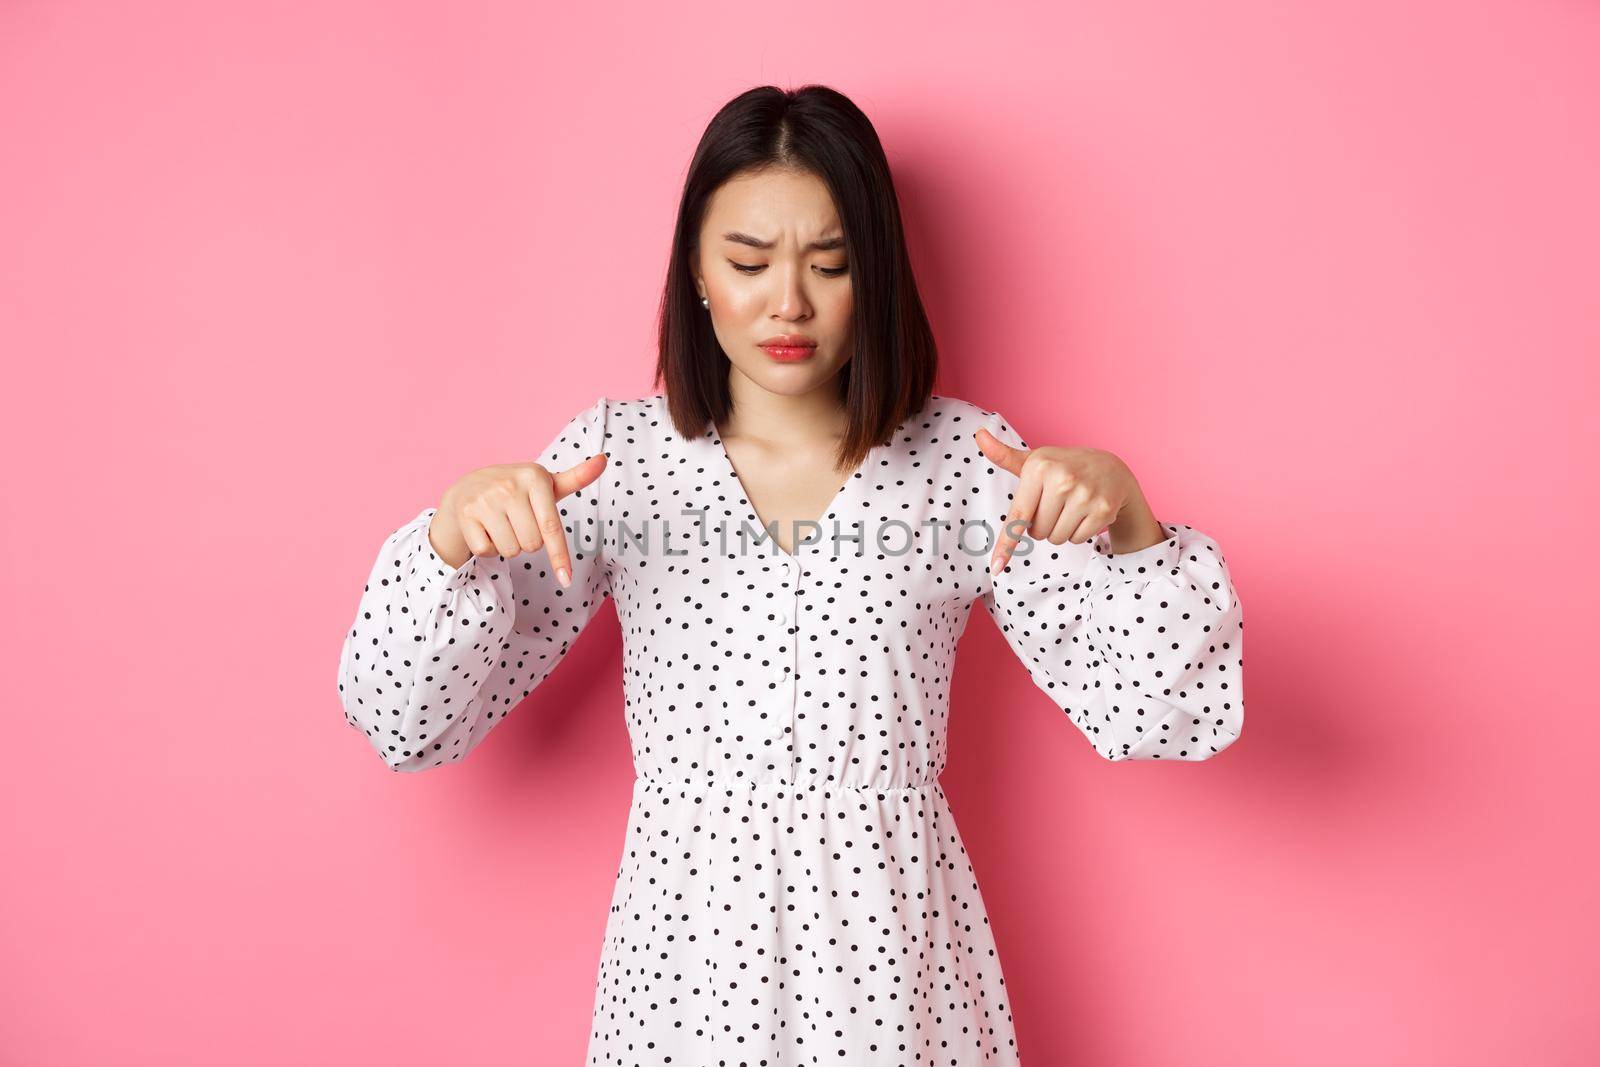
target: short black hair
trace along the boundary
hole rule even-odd
[[[853,303],[853,354],[839,374],[839,396],[850,421],[840,453],[840,467],[855,468],[875,445],[886,444],[898,425],[922,409],[934,390],[938,355],[933,334],[916,287],[891,174],[880,140],[866,115],[842,93],[820,84],[786,90],[771,85],[749,89],[722,106],[705,129],[688,169],[678,211],[659,322],[659,356],[654,382],[663,385],[671,420],[685,439],[700,435],[729,414],[728,364],[695,287],[692,266],[707,205],[717,188],[737,175],[776,166],[814,173],[830,190],[844,232]]]

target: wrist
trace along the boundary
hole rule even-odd
[[[453,516],[453,509],[442,507],[437,510],[430,521],[427,534],[430,545],[435,555],[453,569],[459,569],[473,554],[462,536]]]
[[[1167,539],[1170,535],[1157,519],[1141,493],[1136,493],[1120,510],[1116,519],[1106,530],[1107,546],[1112,553],[1118,555],[1133,552],[1159,544]]]

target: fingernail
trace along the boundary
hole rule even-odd
[[[570,574],[567,567],[563,566],[557,568],[556,572],[558,579],[563,587],[570,587]]]
[[[991,575],[997,574],[1003,568],[1005,560],[1003,556],[997,555],[991,559],[990,571]]]

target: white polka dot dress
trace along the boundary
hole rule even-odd
[[[714,426],[688,441],[675,434],[662,396],[599,401],[573,418],[538,458],[556,471],[604,449],[610,459],[598,481],[559,502],[573,556],[573,585],[561,588],[544,553],[473,558],[453,570],[430,549],[428,507],[384,541],[343,648],[338,682],[346,717],[394,771],[420,772],[461,760],[555,668],[607,596],[613,598],[622,632],[625,714],[637,776],[598,968],[587,1063],[737,1067],[1020,1064],[1007,988],[975,874],[938,777],[946,763],[950,684],[956,646],[975,604],[982,602],[1033,679],[1104,759],[1205,760],[1225,749],[1241,731],[1241,607],[1216,542],[1195,528],[1168,522],[1166,542],[1114,557],[1103,534],[1083,545],[1024,540],[1001,575],[988,576],[990,534],[1000,528],[1018,478],[988,463],[971,436],[982,425],[1011,446],[1028,447],[1001,416],[958,398],[936,396],[867,457],[791,555],[760,527]]]

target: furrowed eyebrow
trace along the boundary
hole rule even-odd
[[[738,231],[730,231],[721,236],[725,240],[759,249],[772,249],[775,245],[775,241],[764,241],[754,236]],[[845,247],[845,240],[841,235],[813,241],[807,246],[808,250],[821,251],[831,251]]]

